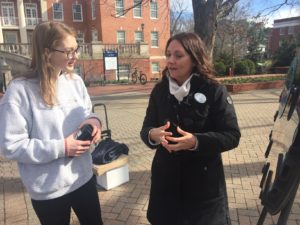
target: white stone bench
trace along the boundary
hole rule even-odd
[[[128,165],[129,159],[128,155],[122,154],[121,156],[109,163],[101,165],[93,165],[93,171],[96,176],[97,184],[107,190],[118,186],[124,183],[129,181],[129,174]]]

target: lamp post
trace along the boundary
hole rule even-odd
[[[144,23],[141,24],[142,38],[142,42],[144,42],[144,25],[145,27]]]

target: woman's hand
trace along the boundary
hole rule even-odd
[[[167,136],[171,136],[172,134],[172,132],[165,131],[170,127],[170,122],[167,122],[165,125],[157,128],[152,128],[149,132],[149,136],[150,140],[158,144],[165,142],[167,143],[166,139],[164,138]]]
[[[179,137],[165,136],[166,142],[163,142],[161,143],[163,147],[167,149],[169,152],[176,151],[185,150],[189,150],[194,149],[197,143],[197,139],[196,136],[191,133],[187,132],[183,130],[178,126],[177,128],[177,132],[183,136]],[[169,144],[168,141],[174,142],[177,144]]]
[[[101,141],[101,124],[99,120],[95,118],[90,118],[86,120],[80,125],[79,129],[80,128],[82,127],[86,124],[88,124],[92,125],[93,129],[92,136],[93,138],[92,143],[96,144],[97,142]]]
[[[76,130],[75,132],[70,135],[66,138],[64,139],[65,147],[65,156],[72,157],[81,155],[90,149],[91,141],[87,140],[86,141],[80,140],[75,139],[77,132]]]
[[[89,124],[93,127],[92,136],[93,137],[92,141],[86,140],[79,140],[75,139],[75,138],[77,134],[78,130],[77,130],[70,135],[66,138],[64,139],[65,145],[65,155],[69,157],[79,156],[89,150],[92,143],[100,142],[101,138],[101,124],[99,120],[95,118],[91,118],[86,120],[81,124],[80,123],[79,129],[83,127],[84,125]]]

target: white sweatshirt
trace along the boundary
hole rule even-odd
[[[87,182],[92,176],[92,160],[89,151],[78,157],[70,158],[65,156],[64,139],[76,130],[83,121],[88,118],[96,115],[91,115],[91,110],[92,104],[83,81],[78,75],[74,74],[72,79],[69,75],[63,74],[58,77],[57,96],[59,104],[51,108],[46,106],[41,99],[40,94],[39,81],[35,78],[30,79],[20,78],[11,81],[5,94],[0,101],[0,152],[9,159],[17,161],[21,178],[26,188],[32,199],[39,200],[43,200],[56,198],[71,192],[77,189]]]

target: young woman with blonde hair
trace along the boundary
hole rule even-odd
[[[92,171],[92,161],[89,149],[91,144],[100,140],[101,136],[101,123],[97,116],[91,113],[92,104],[83,81],[79,75],[73,73],[74,65],[78,57],[79,49],[74,30],[62,23],[54,22],[44,22],[36,26],[33,34],[31,71],[11,81],[5,94],[0,103],[0,149],[2,154],[9,159],[17,161],[22,181],[32,200],[33,207],[42,225],[69,225],[71,209],[74,211],[82,225],[102,225],[102,220],[99,200]],[[86,140],[82,141],[75,139],[78,129],[87,123],[93,126],[92,141]]]

